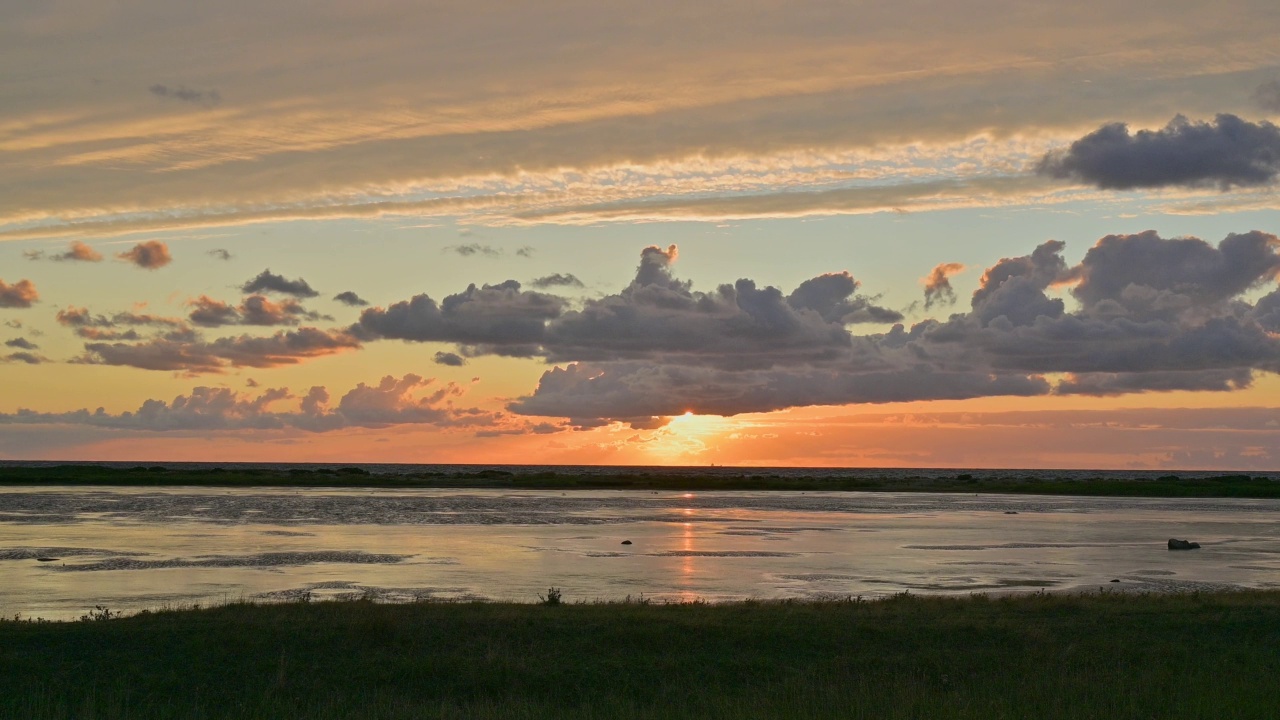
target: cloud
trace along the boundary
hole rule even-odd
[[[322,386],[315,386],[300,398],[285,388],[268,389],[255,396],[222,387],[196,387],[189,394],[179,395],[169,402],[153,399],[145,401],[136,411],[111,414],[100,408],[94,411],[86,409],[63,413],[43,413],[22,409],[14,413],[0,413],[0,424],[67,424],[160,432],[179,431],[216,431],[296,429],[312,432],[328,432],[348,428],[376,428],[408,424],[448,427],[469,427],[489,425],[500,419],[498,415],[472,408],[456,408],[453,401],[466,391],[455,383],[439,384],[433,379],[407,374],[402,377],[386,376],[376,385],[359,384],[342,396],[336,406],[330,407],[330,393]]]
[[[6,347],[16,348],[23,350],[34,350],[39,349],[37,345],[24,338],[15,338],[9,340],[4,343]]]
[[[966,312],[869,335],[853,335],[844,323],[855,283],[847,274],[828,274],[805,283],[784,300],[780,292],[745,279],[704,294],[669,274],[674,251],[646,249],[635,281],[619,294],[593,301],[548,322],[540,353],[551,361],[567,365],[546,371],[533,394],[508,404],[513,413],[566,417],[581,427],[692,412],[727,415],[809,405],[949,399],[995,395],[1089,394],[1099,395],[1180,390],[1229,391],[1249,387],[1257,372],[1280,372],[1280,288],[1251,303],[1247,295],[1277,278],[1280,267],[1280,238],[1259,231],[1229,235],[1215,246],[1195,238],[1165,239],[1151,232],[1103,237],[1075,267],[1063,260],[1064,242],[1046,241],[1027,255],[1001,259],[986,270]],[[1069,285],[1071,305],[1049,292]]]
[[[304,279],[288,280],[280,275],[273,274],[267,269],[255,277],[245,282],[241,289],[246,294],[269,292],[292,295],[296,297],[305,298],[315,297],[320,294],[311,288]]]
[[[502,250],[493,248],[493,247],[476,243],[447,246],[442,248],[442,252],[452,252],[461,256],[466,257],[478,255],[482,255],[486,257],[495,258],[499,257],[503,254]]]
[[[261,295],[252,295],[244,299],[238,307],[233,307],[226,303],[202,295],[188,303],[193,309],[187,317],[191,322],[202,327],[216,327],[228,325],[272,326],[297,325],[302,321],[334,320],[330,316],[307,310],[296,300],[289,298],[277,303]]]
[[[38,250],[25,251],[24,256],[30,260],[37,260],[48,259],[56,261],[75,261],[100,262],[104,257],[85,243],[78,241],[72,241],[69,249],[65,252],[52,255],[47,255],[44,251]]]
[[[1272,183],[1280,172],[1280,128],[1268,122],[1251,123],[1231,114],[1218,114],[1213,123],[1192,121],[1180,115],[1159,131],[1142,130],[1131,135],[1125,123],[1111,123],[1074,142],[1068,149],[1049,153],[1037,165],[1037,172],[1058,179],[1068,179],[1111,190],[1130,190],[1140,188],[1216,186],[1224,191],[1236,187],[1258,186]]]
[[[581,288],[585,286],[578,278],[571,274],[554,273],[550,275],[545,276],[534,279],[530,284],[534,287],[542,289],[553,287],[570,287]]]
[[[166,244],[159,241],[146,241],[137,244],[128,251],[115,255],[118,259],[129,262],[141,268],[152,270],[157,269],[169,264],[173,260]]]
[[[172,87],[161,84],[153,84],[148,89],[151,94],[157,97],[210,107],[218,105],[221,101],[221,97],[218,91],[214,89],[203,91],[194,90],[181,85]]]
[[[441,351],[436,353],[434,357],[434,363],[441,365],[459,367],[466,364],[466,359],[455,353],[445,352]]]
[[[175,371],[191,374],[220,373],[229,368],[249,367],[266,368],[297,364],[303,360],[325,356],[360,348],[360,341],[345,332],[306,327],[295,330],[279,331],[269,336],[253,336],[245,335],[206,340],[196,333],[154,338],[139,343],[109,342],[85,343],[85,354],[77,360],[81,363],[126,366],[149,370]]]
[[[1253,97],[1256,104],[1261,108],[1268,111],[1276,112],[1280,112],[1280,80],[1273,80],[1261,84],[1256,88]]]
[[[48,358],[29,352],[21,351],[8,354],[2,358],[4,363],[22,363],[35,365],[49,362]]]
[[[936,266],[927,277],[923,279],[925,301],[924,306],[927,311],[936,304],[944,303],[950,305],[956,303],[956,295],[949,281],[950,277],[964,270],[965,266],[959,263],[941,263]]]
[[[523,246],[516,250],[516,255],[526,258],[532,258],[535,252],[536,252],[536,248],[529,246]]]
[[[218,249],[212,249],[206,252],[206,254],[217,259],[228,261],[232,259],[232,255],[227,249],[216,248]]]
[[[378,307],[365,309],[350,332],[364,339],[396,339],[420,342],[432,341],[487,346],[498,352],[527,356],[543,340],[546,321],[561,315],[567,304],[562,298],[538,292],[522,290],[519,281],[510,280],[497,285],[470,286],[464,292],[448,296],[438,303],[425,294],[393,304],[385,309]]]
[[[12,285],[6,283],[0,278],[0,308],[29,308],[33,303],[38,301],[38,293],[33,283],[25,278]]]
[[[130,312],[120,312],[108,317],[101,314],[95,315],[86,308],[71,306],[56,313],[55,318],[59,324],[73,329],[77,335],[83,338],[95,340],[137,340],[141,337],[134,329],[118,330],[122,327],[134,328],[140,326],[147,326],[169,330],[176,333],[186,332],[186,326],[183,319]]]
[[[352,291],[344,291],[334,296],[333,300],[354,307],[360,307],[367,306],[370,304]]]

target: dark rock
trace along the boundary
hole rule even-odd
[[[1005,511],[1004,514],[1009,515],[1015,515],[1019,512],[1010,510],[1011,511]]]
[[[35,559],[39,562],[52,562],[60,560],[60,558],[50,557],[38,557]]]
[[[1108,582],[1113,583],[1118,583],[1121,581],[1117,579],[1113,579]]]
[[[1185,540],[1173,539],[1168,539],[1168,550],[1185,550],[1200,549],[1200,544],[1198,543]]]
[[[623,545],[631,545],[632,543],[632,541],[628,540],[624,540],[620,543]]]

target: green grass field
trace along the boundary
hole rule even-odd
[[[1186,595],[1025,595],[998,599],[901,596],[874,602],[753,602],[723,605],[438,603],[386,605],[364,601],[271,605],[236,604],[209,609],[153,612],[127,618],[69,623],[0,622],[0,716],[8,718],[1253,718],[1275,718],[1280,708],[1280,591]]]
[[[230,467],[223,469],[167,469],[162,466],[123,468],[79,464],[58,466],[0,468],[0,485],[162,486],[393,488],[595,489],[686,491],[691,490],[901,491],[1103,496],[1280,498],[1280,481],[1266,476],[1228,475],[1204,478],[1185,478],[1173,475],[1149,479],[1001,479],[974,477],[966,474],[944,477],[891,478],[841,477],[793,477],[745,472],[735,475],[715,474],[701,475],[621,468],[616,471],[592,476],[566,472],[529,472],[490,470],[457,473],[379,474],[358,468],[273,470]]]

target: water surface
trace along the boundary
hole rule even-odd
[[[1159,591],[1280,586],[1280,500],[1099,498],[901,493],[404,490],[0,487],[0,614],[74,618],[96,604],[124,611],[229,601],[365,596],[390,602],[434,597],[532,601],[555,585],[569,601],[638,598],[715,601],[748,598],[877,596],[900,592],[957,593],[1115,588]],[[1171,536],[1201,542],[1200,551],[1170,552],[1165,546]]]

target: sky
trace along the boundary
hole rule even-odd
[[[165,2],[158,0],[0,1],[0,459],[1280,470],[1280,6],[1273,1],[860,1],[455,3],[396,0]]]

